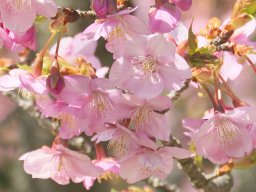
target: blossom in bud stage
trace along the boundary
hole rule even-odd
[[[83,186],[88,190],[92,187],[95,180],[98,179],[98,180],[105,179],[105,180],[110,179],[114,176],[118,174],[120,167],[119,163],[114,159],[112,158],[102,158],[104,159],[97,160],[93,160],[92,163],[96,166],[101,168],[104,170],[101,174],[101,175],[96,178],[97,177],[92,177],[86,176],[83,182]]]
[[[252,149],[254,148],[253,143],[255,140],[253,132],[256,120],[255,111],[255,107],[240,107],[235,109],[224,114],[219,113],[214,115],[214,116],[206,121],[190,121],[189,127],[192,127],[190,135],[191,139],[195,142],[196,146],[197,153],[209,159],[214,163],[222,164],[228,162],[230,158],[241,158],[251,153]],[[198,126],[195,128],[194,126]]]
[[[0,7],[1,19],[5,26],[7,28],[12,31],[16,33],[23,33],[30,29],[31,28],[36,17],[36,15],[41,15],[49,18],[55,16],[57,12],[57,7],[54,1],[55,0],[0,0]]]
[[[101,18],[105,18],[107,15],[111,15],[117,12],[117,6],[114,0],[92,0],[91,4],[91,8],[95,11],[96,15]]]
[[[108,50],[114,53],[114,58],[118,58],[112,66],[110,72],[110,77],[119,87],[132,93],[141,98],[151,99],[161,94],[165,90],[172,91],[180,88],[180,87],[185,80],[191,78],[191,72],[189,67],[185,60],[179,55],[175,54],[176,48],[173,43],[168,41],[161,35],[155,34],[156,35],[140,36],[134,36],[130,39],[125,40],[122,44],[113,42],[107,45]]]
[[[127,180],[128,183],[134,183],[152,176],[156,177],[160,179],[165,179],[171,171],[173,167],[173,157],[180,159],[191,157],[192,154],[186,150],[180,148],[174,147],[165,147],[155,150],[153,150],[142,148],[138,150],[123,158],[119,161],[120,165],[120,171],[119,173],[122,178]]]
[[[50,74],[47,78],[46,80],[46,84],[47,86],[50,90],[52,92],[56,94],[60,94],[63,89],[65,85],[64,83],[64,79],[60,73],[58,61],[56,60],[54,60],[54,62],[51,67]]]
[[[32,27],[22,34],[14,33],[16,32],[11,31],[4,26],[3,23],[0,22],[0,38],[2,41],[2,46],[13,51],[21,51],[25,48],[33,49],[35,52],[37,44],[36,37],[36,32],[34,27]]]
[[[102,66],[99,60],[94,54],[96,50],[97,46],[97,42],[96,42],[92,40],[82,40],[82,34],[80,33],[73,37],[66,37],[62,38],[60,42],[61,46],[59,48],[58,55],[60,56],[70,63],[74,65],[75,65],[76,61],[76,60],[81,58],[88,62],[92,64],[94,68],[98,69]],[[56,43],[50,50],[50,54],[54,56],[56,48]]]
[[[101,19],[97,20],[92,24],[85,29],[83,33],[85,39],[93,39],[96,41],[101,37],[110,40],[121,37],[125,36],[125,34],[137,33],[140,34],[145,34],[149,33],[144,23],[136,17],[132,15],[129,14],[134,11],[134,9],[132,10],[123,10],[113,15],[108,15],[106,19]]]
[[[40,149],[27,153],[21,156],[20,159],[24,161],[24,169],[26,173],[31,174],[33,178],[37,178],[46,179],[50,178],[59,184],[64,185],[69,184],[70,179],[76,183],[82,182],[86,176],[97,177],[100,175],[103,170],[100,168],[95,166],[90,160],[88,156],[79,153],[71,150],[61,145],[56,145],[51,148],[45,146]]]
[[[163,114],[171,108],[171,101],[169,97],[165,96],[159,96],[155,98],[149,100],[137,98],[136,96],[127,94],[123,97],[126,98],[118,104],[116,118],[120,118],[125,119],[130,119],[130,122],[128,128],[137,132],[141,132],[145,134],[149,137],[151,137],[162,140],[169,141],[171,129],[170,129],[167,117]]]

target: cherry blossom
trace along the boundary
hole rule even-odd
[[[0,7],[1,19],[5,26],[7,28],[16,33],[23,33],[30,29],[31,28],[36,17],[36,15],[41,15],[49,18],[55,16],[57,11],[57,7],[55,4],[54,0],[0,0]]]
[[[96,177],[100,175],[102,171],[102,169],[93,165],[89,158],[87,156],[71,150],[61,145],[57,145],[50,148],[45,146],[40,149],[27,153],[21,156],[20,159],[24,161],[24,169],[27,173],[32,175],[33,178],[37,178],[46,179],[50,178],[59,184],[64,185],[69,184],[70,179],[76,183],[82,182],[84,180],[85,176],[89,176]]]
[[[127,156],[120,160],[120,176],[125,179],[126,179],[128,183],[134,183],[138,181],[142,180],[148,177],[152,176],[156,177],[160,179],[165,179],[172,169],[173,165],[173,157],[181,159],[190,157],[191,153],[183,149],[175,147],[164,147],[154,151],[147,149],[142,148]]]
[[[198,154],[204,156],[213,162],[221,164],[227,162],[231,158],[241,158],[245,156],[245,155],[249,155],[254,147],[252,142],[256,139],[250,133],[255,123],[255,107],[240,107],[228,112],[224,114],[219,113],[214,115],[214,116],[206,121],[191,121],[186,123],[191,131],[190,135],[191,139],[195,142]]]
[[[122,45],[118,43],[117,44],[113,43],[108,46],[108,50],[114,53],[114,57],[118,58],[112,66],[110,73],[110,78],[120,87],[142,98],[150,99],[159,95],[165,90],[171,91],[179,89],[183,82],[191,77],[191,72],[187,63],[183,58],[175,53],[175,45],[167,40],[161,35],[151,35],[147,36],[133,36],[133,38],[124,42]],[[123,73],[124,70],[127,73]]]

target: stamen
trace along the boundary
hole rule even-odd
[[[117,26],[109,33],[108,38],[108,42],[112,42],[113,41],[117,38],[119,38],[124,37],[125,33],[121,26],[117,25],[119,26]]]
[[[108,97],[102,94],[102,93],[97,92],[93,94],[92,99],[92,108],[93,106],[94,110],[96,110],[101,113],[112,108],[112,104]]]
[[[132,116],[130,123],[130,128],[134,128],[136,130],[142,127],[147,126],[150,124],[150,113],[152,113],[152,109],[147,106],[142,106],[137,108]]]
[[[69,128],[75,127],[74,126],[75,117],[72,115],[65,112],[64,112],[62,113],[58,116],[58,119],[60,119],[66,123]]]
[[[110,141],[108,145],[108,149],[112,148],[116,150],[115,151],[119,153],[124,154],[128,149],[124,140],[125,136],[124,134],[122,135],[118,138]]]
[[[232,123],[232,122],[227,119],[222,118],[222,119],[219,120],[216,125],[217,129],[217,132],[218,138],[220,142],[225,144],[228,143],[232,143],[235,137],[236,138],[238,136],[239,130],[237,126]]]
[[[145,77],[146,78],[151,77],[151,80],[157,82],[161,81],[160,80],[159,72],[159,68],[158,64],[157,59],[151,56],[138,56],[136,57],[132,57],[130,60],[130,62],[134,65],[132,66],[135,73],[134,79],[135,77],[136,79],[136,75],[144,75]]]

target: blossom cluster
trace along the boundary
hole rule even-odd
[[[171,129],[166,114],[172,107],[171,95],[181,89],[185,82],[191,81],[190,86],[205,88],[208,92],[214,108],[202,120],[184,119],[183,126],[189,130],[186,134],[196,146],[196,154],[204,157],[216,164],[227,163],[231,158],[235,160],[249,155],[256,146],[256,108],[239,100],[229,88],[226,81],[236,79],[243,68],[242,61],[244,65],[251,62],[252,54],[255,50],[255,43],[249,40],[249,36],[254,32],[256,23],[254,19],[237,28],[231,27],[230,20],[222,25],[216,20],[210,21],[205,30],[198,34],[193,34],[192,29],[188,30],[180,23],[182,11],[188,10],[192,4],[192,0],[168,0],[136,1],[134,8],[123,8],[119,4],[123,1],[103,0],[92,0],[91,7],[98,18],[82,32],[73,37],[65,37],[61,38],[66,29],[67,21],[51,34],[61,37],[57,43],[50,48],[48,42],[44,49],[39,52],[32,66],[19,66],[14,69],[8,69],[0,78],[0,91],[10,91],[18,89],[22,93],[28,93],[33,95],[37,109],[45,117],[60,122],[58,133],[51,147],[44,146],[34,151],[27,153],[19,158],[24,161],[24,170],[34,178],[46,179],[50,178],[59,184],[66,185],[71,181],[77,183],[82,182],[85,188],[89,189],[97,178],[106,178],[116,175],[124,179],[130,184],[153,176],[163,179],[172,171],[174,157],[179,159],[193,157],[192,153],[182,148],[165,145],[170,139]],[[20,51],[26,48],[36,51],[36,40],[35,19],[41,16],[58,21],[62,19],[53,0],[0,0],[0,45],[12,51]],[[96,158],[92,160],[86,155],[68,148],[68,140],[81,135],[88,136],[95,145]],[[102,66],[100,60],[94,55],[97,45],[97,41],[104,37],[106,50],[113,55],[114,63],[110,68]],[[221,96],[224,92],[233,99],[234,107],[229,107],[225,104]],[[206,82],[214,85],[214,93],[212,96],[207,87]],[[223,43],[218,41],[229,31],[233,31]],[[107,144],[107,152],[103,146]]]

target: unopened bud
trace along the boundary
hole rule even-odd
[[[52,93],[57,94],[61,93],[61,92],[65,86],[63,77],[62,76],[59,70],[58,63],[58,62],[56,59],[51,67],[50,75],[48,77],[46,81],[46,84],[48,88],[49,88],[51,92],[52,90]]]
[[[108,15],[109,15],[113,14],[117,12],[117,6],[115,1],[113,0],[92,0],[91,7],[91,9],[93,9],[98,17],[103,18],[104,18]]]

